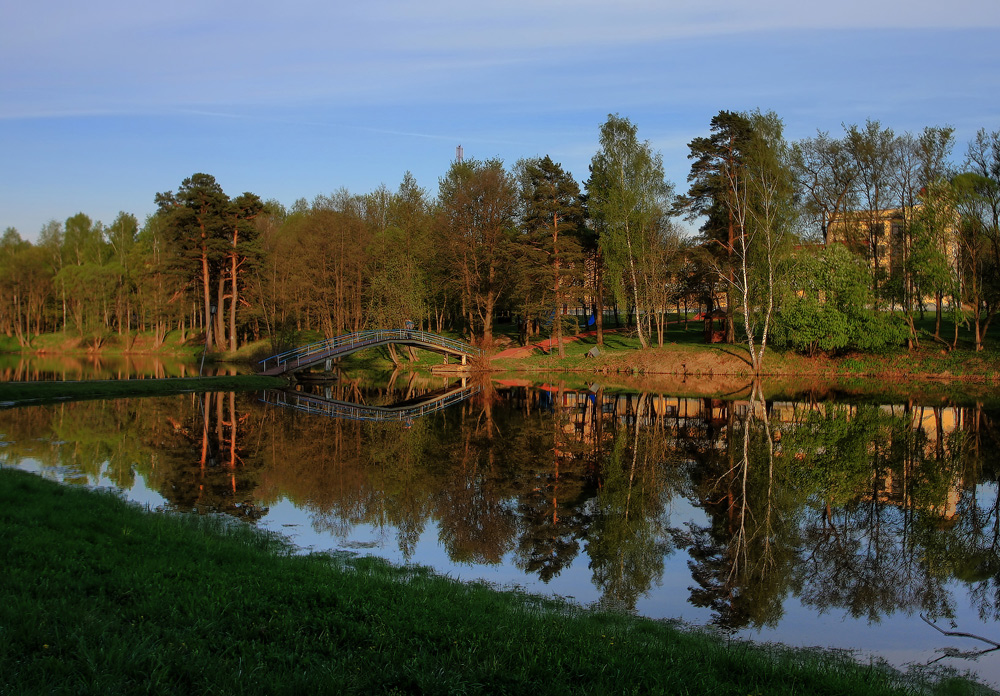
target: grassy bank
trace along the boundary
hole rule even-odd
[[[377,561],[291,555],[279,539],[212,518],[182,517],[145,512],[110,494],[60,486],[25,473],[0,469],[0,560],[0,693],[154,693],[280,694],[287,693],[483,693],[870,694],[986,692],[972,683],[952,678],[931,685],[908,682],[891,670],[814,652],[754,647],[627,616],[589,613],[561,603],[443,579],[422,570],[397,569]]]
[[[664,346],[640,350],[639,339],[624,333],[605,334],[604,346],[598,347],[595,336],[582,336],[564,345],[565,357],[560,358],[554,350],[547,353],[537,349],[527,355],[494,358],[493,365],[499,369],[543,371],[578,370],[601,373],[684,374],[692,377],[751,376],[747,349],[744,345],[704,344],[693,329],[686,332],[678,331],[668,336]],[[826,377],[863,377],[934,378],[1000,380],[1000,352],[994,349],[978,352],[967,349],[947,351],[936,344],[926,343],[919,350],[893,349],[878,353],[851,353],[809,356],[786,350],[768,349],[764,362],[765,376],[811,375]],[[601,354],[596,357],[587,357],[587,352],[597,346]]]
[[[152,332],[132,332],[128,334],[119,334],[112,332],[84,335],[71,331],[39,334],[32,336],[29,345],[22,347],[14,337],[0,335],[0,352],[56,354],[98,354],[106,356],[139,355],[200,356],[204,347],[203,334],[189,329],[182,340],[180,331],[170,331],[159,343]]]
[[[110,380],[23,382],[0,382],[0,402],[35,403],[96,398],[107,398],[131,396],[151,396],[173,394],[182,392],[233,391],[279,388],[286,385],[287,381],[281,378],[248,375],[244,376],[228,376],[185,378]]]

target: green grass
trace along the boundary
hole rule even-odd
[[[596,345],[596,337],[587,336],[565,344],[565,357],[559,358],[556,350],[548,354],[538,351],[525,358],[494,359],[491,368],[504,371],[614,373],[629,370],[638,363],[637,371],[651,374],[668,373],[673,369],[656,356],[689,354],[702,363],[702,372],[713,370],[715,375],[728,374],[750,376],[744,345],[723,346],[703,344],[702,322],[689,322],[687,330],[675,315],[671,317],[664,339],[664,348],[651,350],[640,360],[636,359],[639,343],[633,327],[617,327],[609,320],[601,357],[592,360],[583,356]],[[948,352],[944,345],[926,338],[933,329],[933,316],[929,312],[917,327],[923,334],[920,351],[909,352],[903,347],[876,354],[858,353],[832,356],[834,362],[825,362],[820,371],[826,379],[850,379],[860,376],[910,376],[985,379],[1000,380],[1000,321],[992,322],[985,350],[980,352],[969,350],[971,333],[965,326],[960,329],[960,349]],[[794,351],[769,347],[764,368],[772,374],[813,375],[819,363]],[[356,353],[343,359],[338,366],[341,370],[389,372],[394,368],[386,347]],[[272,354],[273,346],[266,340],[243,346],[237,353],[219,353],[210,357],[245,363],[255,368],[259,358]],[[417,362],[409,362],[404,350],[397,350],[404,370],[428,371],[443,361],[438,353],[416,350]],[[505,336],[517,343],[517,326],[509,321],[495,324],[495,337]],[[37,337],[38,345],[50,345],[50,351],[67,344],[67,335],[55,334]],[[321,338],[315,333],[301,332],[288,338],[296,345]],[[724,366],[716,359],[723,349],[738,359]],[[174,346],[179,335],[174,331],[163,348],[169,351]],[[946,320],[942,326],[942,336],[950,337],[954,326]],[[548,333],[530,338],[533,345],[548,339]],[[113,344],[105,348],[113,353]],[[191,352],[191,345],[182,349]],[[192,359],[198,360],[197,350]]]
[[[284,378],[249,375],[187,378],[108,380],[21,382],[0,382],[0,402],[27,403],[38,403],[69,400],[134,396],[150,396],[172,394],[181,392],[232,391],[278,388],[288,385]]]
[[[110,331],[102,331],[98,334],[83,335],[75,331],[63,331],[33,335],[27,348],[21,346],[14,337],[0,336],[0,352],[76,352],[86,353],[99,336],[101,346],[99,352],[103,355],[121,355],[133,352],[167,355],[200,355],[203,345],[198,332],[190,330],[186,333],[186,340],[182,343],[179,330],[168,332],[161,346],[154,346],[154,334],[150,332],[135,332],[125,335]]]
[[[339,369],[346,371],[362,371],[391,372],[394,366],[389,355],[388,348],[384,346],[363,350],[344,357],[338,364]],[[401,369],[409,371],[418,370],[427,370],[444,362],[441,354],[431,351],[418,349],[413,352],[417,361],[411,362],[405,350],[398,346],[396,352],[401,364]],[[457,363],[456,358],[452,357],[448,362]]]
[[[594,694],[651,693],[702,694],[916,694],[926,687],[880,665],[860,665],[832,654],[755,646],[628,616],[586,612],[565,603],[448,580],[421,569],[394,567],[379,561],[318,555],[294,556],[281,539],[221,519],[145,512],[111,494],[65,487],[22,472],[0,469],[0,559],[0,693],[13,695],[47,693],[108,694],[314,694],[425,693]],[[940,693],[984,692],[969,681],[952,678],[932,685]]]
[[[920,341],[929,345],[942,345],[933,340],[936,322],[932,307],[921,320],[918,313],[914,314],[914,326],[918,332]],[[959,324],[958,343],[958,349],[974,349],[974,331],[972,321]],[[995,350],[1000,349],[1000,323],[994,318],[984,338],[984,348],[988,350]],[[946,311],[942,319],[940,333],[940,339],[950,344],[954,338],[955,325]]]

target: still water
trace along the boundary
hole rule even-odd
[[[238,368],[226,365],[192,364],[188,356],[173,357],[160,355],[129,354],[123,355],[111,355],[80,353],[74,354],[30,354],[0,353],[0,382],[88,380],[133,379],[199,376],[199,371],[205,375],[229,375],[238,373]]]
[[[984,641],[944,635],[927,623],[1000,642],[1000,500],[1000,413],[978,405],[691,399],[664,394],[489,382],[476,385],[412,376],[375,386],[358,379],[297,392],[187,394],[173,397],[67,403],[0,410],[0,462],[74,484],[116,487],[153,508],[228,514],[288,535],[303,549],[351,551],[434,568],[451,576],[568,597],[583,604],[712,626],[738,636],[801,645],[849,649],[902,666],[934,664],[972,670],[994,686],[1000,685],[1000,652]]]

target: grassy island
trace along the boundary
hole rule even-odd
[[[218,518],[150,513],[107,493],[65,487],[22,472],[0,469],[0,563],[0,693],[174,694],[471,693],[547,694],[551,693],[816,694],[988,693],[987,689],[953,675],[930,683],[879,665],[861,665],[843,656],[742,643],[641,618],[586,611],[566,603],[449,580],[422,569],[393,567],[378,560],[295,554],[283,539]]]
[[[278,388],[287,385],[287,380],[279,378],[253,375],[240,376],[197,377],[183,378],[61,381],[11,382],[0,382],[0,402],[14,402],[18,404],[38,403],[95,398],[109,398],[133,396],[157,396],[184,392],[233,391]]]

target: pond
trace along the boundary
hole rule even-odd
[[[227,514],[285,534],[304,549],[349,551],[432,567],[450,576],[572,598],[579,603],[703,625],[756,640],[856,650],[901,665],[931,663],[972,670],[994,686],[1000,684],[1000,652],[984,641],[943,634],[933,626],[1000,641],[1000,530],[998,412],[980,404],[722,400],[616,390],[596,384],[571,390],[554,384],[480,383],[406,375],[378,384],[358,379],[291,392],[187,394],[173,397],[76,402],[0,410],[0,462],[73,484],[114,487],[154,508]]]
[[[203,375],[230,375],[239,373],[241,369],[234,366],[192,363],[188,356],[173,356],[136,354],[112,355],[83,353],[69,354],[34,354],[0,353],[0,382],[130,379],[198,376],[200,370]]]

